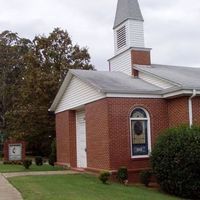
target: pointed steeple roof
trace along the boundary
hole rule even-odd
[[[142,21],[144,21],[140,8],[138,1],[139,0],[118,0],[117,9],[115,18],[114,27],[115,28],[123,22],[127,20],[128,19],[132,19]]]

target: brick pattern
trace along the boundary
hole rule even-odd
[[[154,144],[157,137],[160,132],[168,127],[167,101],[160,99],[150,99],[118,98],[108,98],[109,112],[109,135],[110,145],[111,165],[111,169],[117,169],[121,166],[125,166],[129,169],[149,168],[149,164],[148,159],[131,159],[130,123],[130,119],[129,117],[132,111],[136,107],[142,107],[148,111],[150,115],[151,121],[150,120],[151,126],[152,144]]]
[[[189,124],[188,103],[188,97],[180,97],[173,99],[157,99],[123,98],[107,98],[99,100],[89,104],[85,105],[86,119],[86,131],[87,153],[87,161],[88,169],[95,171],[99,171],[103,169],[112,170],[117,170],[120,166],[125,166],[129,169],[130,179],[138,180],[139,171],[143,169],[149,168],[149,159],[131,159],[130,125],[130,121],[129,117],[132,110],[136,107],[142,107],[148,111],[150,116],[152,145],[154,144],[158,135],[164,130],[169,127],[173,127],[182,124]],[[76,126],[75,111],[65,111],[67,112],[60,113],[56,115],[57,150],[58,163],[63,164],[69,164],[73,167],[76,167]],[[194,123],[200,126],[200,97],[193,98],[193,109]]]
[[[63,112],[56,114],[56,134],[57,154],[57,164],[64,165],[69,165],[73,167],[76,167],[76,127],[75,122],[76,124],[75,115],[75,111],[66,111],[64,112]]]
[[[70,150],[70,163],[71,167],[77,167],[77,159],[76,142],[76,111],[72,111],[72,109],[69,113],[69,134],[70,140],[69,144]]]
[[[103,99],[89,104],[85,106],[86,116],[86,126],[87,154],[87,162],[88,168],[97,169],[110,169],[110,157],[109,148],[108,127],[108,108],[107,99]]]
[[[196,97],[192,100],[193,104],[193,124],[196,125],[200,125],[200,97]]]
[[[131,61],[132,65],[136,64],[143,65],[151,65],[151,56],[150,51],[146,51],[132,50],[131,53]],[[134,77],[138,77],[139,73],[138,70],[134,69],[132,69],[132,74]]]
[[[178,97],[180,98],[170,99],[169,98],[168,103],[169,127],[175,127],[182,124],[189,124],[189,120],[188,103],[188,98],[190,97]]]
[[[151,58],[150,51],[146,51],[132,50],[131,52],[131,56],[132,64],[146,65],[150,65],[151,63]]]

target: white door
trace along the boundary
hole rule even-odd
[[[76,114],[76,135],[77,153],[77,167],[80,168],[85,168],[87,167],[87,163],[86,146],[86,133],[85,116],[85,112],[83,111],[77,111]]]

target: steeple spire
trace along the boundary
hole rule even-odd
[[[150,65],[151,61],[150,53],[151,49],[145,48],[144,37],[144,26],[143,28],[144,20],[139,5],[138,0],[118,0],[117,8],[114,25],[114,57],[109,60],[110,71],[121,71],[129,75],[133,74],[136,78],[137,72],[132,69],[132,65],[136,64],[143,65]]]
[[[138,1],[139,0],[118,0],[117,9],[115,19],[114,25],[114,29],[118,26],[124,22],[129,19],[141,21],[144,21],[140,8]]]

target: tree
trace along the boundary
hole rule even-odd
[[[0,34],[0,129],[4,129],[5,132],[6,125],[5,118],[5,114],[9,109],[15,100],[17,92],[18,85],[20,84],[21,78],[22,73],[24,68],[23,56],[27,53],[29,49],[30,41],[26,39],[22,38],[21,38],[16,34],[18,33],[13,33],[9,31],[5,31],[1,33]]]
[[[24,57],[26,65],[23,74],[23,79],[19,88],[19,95],[11,111],[7,113],[7,118],[9,122],[9,130],[16,138],[24,139],[29,142],[29,146],[33,150],[37,151],[37,154],[41,155],[50,153],[50,145],[55,134],[54,116],[48,114],[48,110],[61,84],[69,69],[95,69],[90,63],[90,56],[86,48],[81,48],[77,45],[73,45],[71,39],[66,31],[56,28],[48,37],[44,36],[36,36],[33,41],[29,51]]]

